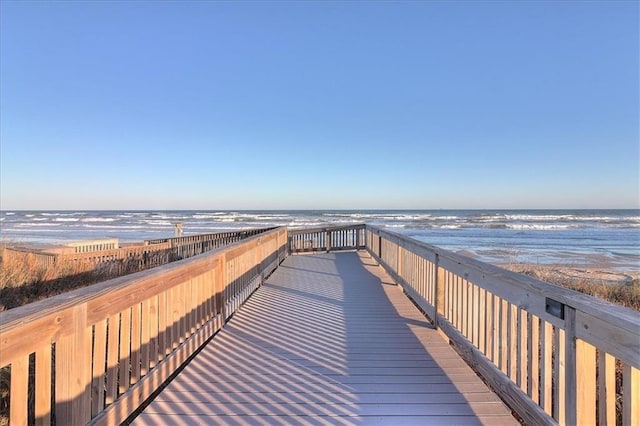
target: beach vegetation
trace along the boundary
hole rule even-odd
[[[640,312],[640,278],[622,274],[613,274],[618,279],[611,279],[612,274],[606,274],[602,272],[566,267],[543,266],[542,265],[522,264],[505,265],[506,268],[558,286],[596,297],[621,306],[635,310]],[[568,271],[581,273],[567,273]]]
[[[104,281],[144,269],[137,261],[126,262],[120,261],[103,263],[96,266],[85,262],[65,262],[43,265],[35,256],[25,255],[13,259],[9,262],[0,260],[0,311],[10,309],[60,294],[78,288]]]

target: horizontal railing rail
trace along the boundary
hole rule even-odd
[[[322,251],[364,249],[365,228],[364,224],[323,227],[296,229],[289,230],[289,252],[293,253]]]
[[[0,313],[0,367],[10,374],[9,420],[11,425],[32,424],[120,424],[222,326],[229,317],[280,263],[287,254],[287,228],[277,228],[208,253],[90,286]]]
[[[569,290],[441,249],[383,229],[366,225],[366,249],[392,276],[424,311],[478,372],[528,424],[640,425],[640,313],[609,303],[600,299]]]

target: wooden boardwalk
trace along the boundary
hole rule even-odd
[[[247,302],[225,327],[143,411],[134,421],[134,425],[225,424],[459,424],[517,424],[510,411],[486,386],[433,328],[383,270],[364,251],[290,256]]]

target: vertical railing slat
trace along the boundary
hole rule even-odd
[[[483,289],[478,286],[479,290],[479,304],[478,327],[478,336],[479,344],[478,348],[483,354],[487,355],[486,340],[486,330],[489,325],[490,321],[490,312],[487,307],[487,292]]]
[[[576,424],[587,426],[596,424],[596,351],[595,347],[580,339],[576,339]]]
[[[164,290],[158,294],[158,305],[157,309],[158,313],[158,356],[157,361],[161,362],[169,352],[169,348],[171,345],[171,337],[170,330],[171,326],[169,313],[170,311],[167,304],[167,299],[168,291]]]
[[[502,372],[506,375],[508,375],[509,369],[508,365],[509,337],[509,303],[505,299],[501,299],[501,312],[500,335],[499,343],[500,349],[500,368]]]
[[[55,362],[55,389],[56,405],[55,410],[56,422],[62,424],[83,424],[89,421],[91,417],[90,397],[91,387],[91,356],[90,329],[86,324],[87,304],[82,304],[72,307],[73,334],[63,336],[56,341]]]
[[[51,402],[52,380],[52,348],[50,343],[38,349],[36,353],[35,366],[36,375],[35,378],[35,425],[51,425]]]
[[[566,403],[565,395],[567,391],[565,370],[566,364],[565,360],[566,354],[565,347],[566,345],[565,334],[564,330],[558,327],[554,327],[554,353],[553,357],[554,361],[553,374],[553,381],[555,385],[553,391],[553,403],[554,411],[553,418],[561,425],[565,425],[565,401]]]
[[[131,371],[129,384],[133,385],[139,381],[141,373],[141,355],[140,351],[141,345],[141,316],[142,304],[138,303],[131,308],[131,355],[130,357],[131,361]]]
[[[625,364],[623,368],[623,401],[622,424],[625,426],[636,426],[640,424],[640,370],[629,365]]]
[[[571,425],[577,424],[577,400],[579,391],[577,387],[577,352],[575,332],[576,311],[572,307],[565,305],[565,349],[566,353],[565,358],[565,378],[566,392],[564,393],[565,401],[565,415],[564,424]]]
[[[141,311],[141,321],[140,328],[141,326],[140,334],[141,338],[140,343],[140,377],[143,377],[148,374],[150,362],[150,325],[152,321],[150,317],[150,300],[147,299],[142,302]]]
[[[544,320],[541,329],[540,345],[542,349],[541,358],[540,385],[540,405],[548,415],[552,415],[552,397],[553,389],[552,376],[553,372],[552,357],[552,352],[554,339],[553,334],[553,329],[552,324]]]
[[[528,355],[527,349],[528,347],[529,325],[529,314],[523,309],[519,309],[518,324],[519,331],[518,333],[519,337],[518,348],[518,370],[517,374],[518,378],[517,382],[523,392],[527,393],[527,375],[528,365],[527,367]]]
[[[121,311],[120,322],[120,338],[118,370],[118,394],[121,395],[128,389],[130,379],[131,361],[131,308]]]
[[[529,314],[528,319],[530,330],[528,337],[528,377],[527,392],[528,394],[536,404],[539,404],[539,384],[540,370],[539,366],[540,358],[540,338],[539,334],[540,326],[539,318],[535,315]]]
[[[615,370],[615,358],[604,351],[600,350],[598,352],[598,417],[599,415],[598,423],[601,425],[614,425],[616,421],[616,405]]]
[[[118,368],[120,339],[120,314],[109,316],[108,323],[108,336],[107,359],[106,392],[105,401],[106,405],[112,404],[116,399],[118,395]]]
[[[512,381],[516,383],[517,377],[519,356],[518,351],[518,323],[519,325],[518,316],[518,308],[509,302],[509,334],[508,341],[509,353],[508,357],[509,367],[509,376]]]
[[[93,347],[92,377],[91,408],[91,416],[93,417],[104,409],[105,376],[107,341],[107,320],[103,320],[95,324],[94,328]]]
[[[10,411],[9,416],[10,424],[21,425],[28,423],[28,389],[29,367],[29,356],[24,356],[13,361],[11,365],[10,400]]]
[[[499,342],[498,344],[500,338],[499,333],[500,311],[500,298],[496,295],[492,294],[491,298],[492,312],[491,343],[491,358],[495,366],[499,369]]]

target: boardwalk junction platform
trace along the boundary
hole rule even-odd
[[[184,424],[412,424],[507,425],[518,424],[640,424],[640,316],[636,312],[489,265],[369,225],[300,230],[272,229],[199,255],[0,313],[0,366],[10,369],[10,424],[121,424],[147,425]]]

